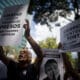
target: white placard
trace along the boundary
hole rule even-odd
[[[63,80],[63,76],[64,72],[63,67],[63,63],[62,56],[57,49],[43,49],[44,55],[45,55],[42,62],[40,71],[40,75],[39,80]],[[53,79],[49,79],[49,77],[48,76],[52,77],[50,76],[52,76]],[[49,73],[50,74],[48,74],[48,73]]]
[[[62,29],[61,27],[60,33],[61,31],[60,37],[60,41],[62,44],[64,50],[67,51],[80,51],[80,19],[77,20],[71,23],[66,26],[65,25]]]
[[[23,33],[23,25],[24,25],[27,14],[28,5],[29,5],[29,1],[27,1],[28,3],[25,5],[20,5],[8,7],[4,9],[3,14],[1,18],[0,31],[0,45],[3,46],[12,46],[19,45],[21,42],[22,37]]]

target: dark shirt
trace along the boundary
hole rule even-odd
[[[30,64],[30,65],[23,69],[20,68],[18,63],[11,61],[10,62],[7,67],[8,69],[8,79],[6,80],[38,80],[38,73],[34,65],[35,64]]]

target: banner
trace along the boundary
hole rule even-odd
[[[56,49],[43,49],[44,55],[44,57],[41,65],[40,74],[39,80],[63,80],[63,76],[64,72],[63,67],[63,62],[62,57],[58,50]]]
[[[65,25],[62,29],[61,27],[60,33],[61,31],[60,36],[60,42],[61,42],[63,46],[63,50],[68,51],[80,51],[80,19],[77,20],[71,23],[66,26]]]
[[[23,25],[24,25],[27,13],[28,5],[29,5],[29,1],[28,0],[26,5],[20,5],[7,7],[4,9],[3,14],[1,18],[0,27],[0,45],[3,46],[15,46],[19,44],[20,42],[21,44],[21,41],[23,33]]]

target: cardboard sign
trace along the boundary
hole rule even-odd
[[[39,80],[63,80],[63,75],[64,73],[63,70],[64,72],[63,68],[63,64],[62,57],[58,50],[56,49],[43,49],[44,55],[44,56],[41,67],[40,72],[40,76]],[[48,79],[51,78],[53,79]]]
[[[62,29],[61,27],[61,31],[59,32],[61,32],[60,37],[60,42],[62,43],[63,47],[64,50],[67,51],[80,51],[80,19],[78,20],[77,20],[71,23],[66,26],[65,25]]]
[[[20,5],[8,7],[4,9],[3,14],[1,18],[0,29],[0,45],[3,46],[13,46],[18,45],[21,41],[23,33],[23,25],[24,25],[27,13],[27,12],[29,1],[28,2],[26,5]]]

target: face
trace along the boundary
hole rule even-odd
[[[19,62],[29,62],[31,58],[30,56],[30,52],[28,50],[24,49],[23,48],[20,52],[18,59]]]
[[[46,70],[45,68],[47,76],[52,80],[53,78],[53,74],[52,67],[50,66],[46,66]]]
[[[51,79],[53,79],[53,76],[56,76],[58,73],[58,65],[55,63],[51,63],[47,65],[45,69],[47,76]]]
[[[58,65],[56,63],[52,63],[52,67],[51,65],[52,69],[52,70],[56,76],[59,72]]]

